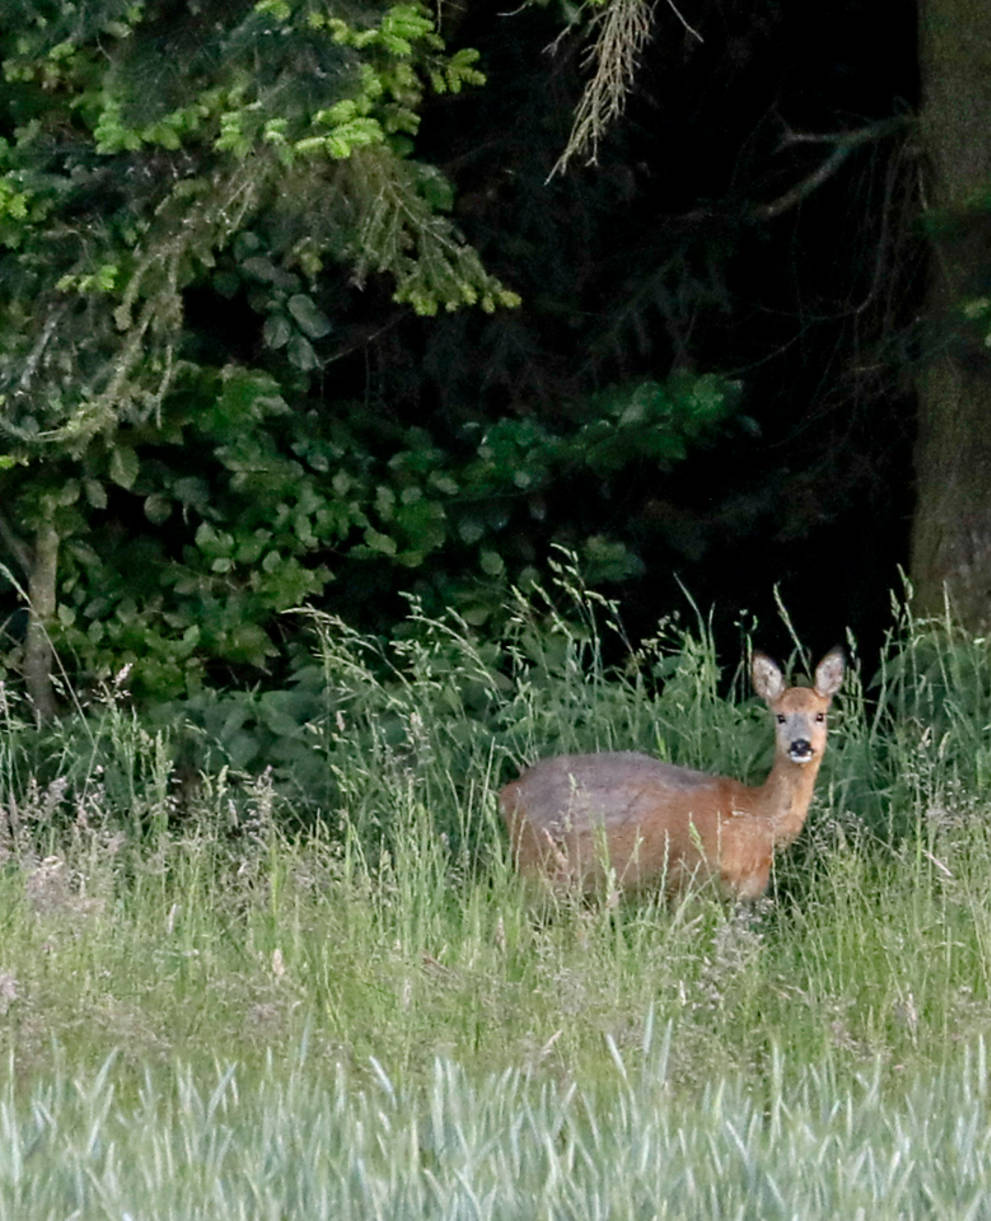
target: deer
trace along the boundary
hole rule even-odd
[[[765,653],[754,652],[751,673],[754,690],[767,704],[775,725],[774,763],[764,783],[758,786],[668,763],[639,752],[625,751],[559,755],[539,761],[501,789],[498,802],[509,834],[512,859],[520,874],[557,890],[577,889],[587,895],[607,884],[624,894],[656,887],[672,897],[709,877],[725,897],[737,900],[758,899],[768,888],[775,852],[793,843],[804,826],[827,739],[827,712],[844,676],[844,652],[835,647],[818,662],[811,687],[786,686],[780,667]]]

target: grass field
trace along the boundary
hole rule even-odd
[[[618,672],[606,673],[600,659],[615,627],[610,608],[583,595],[572,625],[521,609],[503,651],[481,651],[457,624],[420,624],[420,638],[389,654],[331,621],[317,623],[326,704],[303,742],[329,780],[319,811],[279,770],[251,778],[216,770],[181,788],[172,772],[170,739],[137,723],[118,692],[40,740],[9,693],[0,692],[0,796],[7,814],[0,886],[0,1218],[641,1218],[982,1217],[991,1215],[991,1108],[988,1078],[991,940],[991,661],[986,644],[900,613],[879,669],[862,688],[857,667],[838,704],[811,825],[780,864],[768,900],[734,911],[703,892],[672,910],[655,901],[575,903],[536,913],[507,865],[493,792],[523,762],[556,750],[639,747],[687,764],[758,779],[771,760],[766,712],[717,666],[708,636],[669,624]]]

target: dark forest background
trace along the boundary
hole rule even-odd
[[[768,220],[756,214],[814,174],[834,146],[802,139],[850,131],[915,110],[919,97],[915,15],[903,5],[806,7],[762,3],[706,6],[702,44],[661,4],[626,112],[599,149],[598,164],[546,179],[563,147],[583,81],[581,40],[553,43],[560,32],[551,7],[505,16],[467,12],[458,35],[482,50],[494,87],[431,113],[425,134],[461,184],[463,216],[484,258],[524,296],[520,312],[491,321],[465,315],[385,350],[381,375],[387,401],[402,395],[402,353],[422,353],[440,412],[513,410],[559,416],[593,390],[624,380],[664,376],[673,370],[716,371],[741,381],[743,421],[732,422],[670,470],[633,469],[606,501],[589,488],[561,486],[562,503],[593,502],[595,519],[582,524],[630,541],[645,570],[616,587],[629,622],[639,631],[679,602],[678,581],[726,628],[746,606],[781,646],[772,597],[775,585],[802,631],[818,643],[841,637],[847,625],[871,649],[890,622],[890,594],[906,568],[913,502],[914,368],[925,285],[925,253],[919,221],[920,153],[904,131],[864,145],[820,185]]]

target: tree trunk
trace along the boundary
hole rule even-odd
[[[53,524],[48,522],[38,528],[28,581],[29,616],[24,649],[23,671],[26,688],[39,723],[51,720],[57,711],[52,680],[53,652],[48,628],[56,612],[57,564],[60,538]]]
[[[991,353],[976,332],[968,334],[960,306],[967,297],[987,296],[986,278],[991,271],[991,212],[986,201],[991,184],[991,0],[920,0],[919,53],[923,92],[922,130],[930,167],[930,209],[945,234],[934,241],[928,311],[931,338],[918,381],[919,429],[915,455],[917,498],[912,534],[910,569],[919,612],[939,615],[947,595],[956,620],[975,631],[991,625]],[[975,207],[979,193],[986,202]]]

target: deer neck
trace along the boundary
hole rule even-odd
[[[775,844],[787,845],[797,837],[805,823],[821,759],[819,755],[805,764],[799,764],[778,755],[767,779],[758,791],[762,813],[771,821]]]

